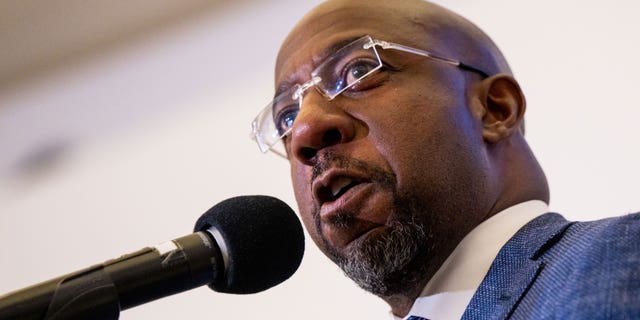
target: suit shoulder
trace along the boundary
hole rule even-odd
[[[537,306],[543,304],[558,318],[585,318],[588,314],[592,318],[616,319],[621,318],[637,318],[640,314],[640,274],[638,270],[640,263],[640,214],[630,214],[622,216],[607,218],[595,221],[571,223],[549,248],[540,257],[540,261],[544,266],[534,286],[530,288],[530,296]]]
[[[621,216],[611,217],[593,221],[579,222],[573,223],[567,230],[566,236],[570,238],[578,237],[584,240],[589,240],[596,241],[600,240],[609,242],[616,241],[626,242],[632,240],[636,243],[640,234],[640,213],[634,213]]]

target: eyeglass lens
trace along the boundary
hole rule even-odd
[[[382,66],[381,60],[374,46],[370,45],[374,42],[368,35],[353,42],[334,53],[312,72],[310,81],[320,81],[314,84],[317,90],[330,100],[346,90],[352,87],[377,70]],[[255,121],[258,142],[263,152],[274,147],[284,135],[288,133],[291,128],[300,109],[304,90],[299,89],[314,86],[307,83],[302,85],[297,85],[277,96],[263,111]]]

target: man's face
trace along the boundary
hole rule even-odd
[[[312,238],[324,253],[335,262],[363,288],[381,296],[394,295],[407,282],[422,281],[424,271],[439,266],[459,241],[485,217],[478,213],[488,213],[492,203],[487,203],[488,161],[480,122],[468,106],[474,97],[470,88],[475,77],[455,67],[404,52],[379,50],[385,66],[376,76],[376,85],[346,92],[330,101],[312,88],[305,93],[301,109],[285,142],[289,156],[293,186],[302,219]],[[391,13],[392,8],[383,8],[376,4],[372,7],[345,7],[336,9],[327,4],[322,12],[306,17],[290,35],[281,49],[276,70],[276,86],[309,81],[309,73],[333,52],[326,49],[365,35],[405,45],[447,54],[447,49],[439,39],[442,35],[426,33],[420,25],[414,23],[403,12]]]

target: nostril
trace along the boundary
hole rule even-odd
[[[334,128],[335,129],[328,130],[324,133],[322,141],[323,141],[324,146],[334,145],[335,144],[340,143],[342,139],[342,135],[338,129]]]
[[[349,142],[355,135],[355,123],[348,114],[334,108],[329,112],[322,108],[312,110],[308,108],[299,113],[292,128],[290,135],[290,151],[299,161],[307,165],[311,165],[311,161],[316,158],[323,149]]]
[[[313,158],[317,153],[318,150],[313,148],[305,147],[304,147],[300,149],[300,153],[304,158],[309,160]]]
[[[305,147],[301,147],[299,150],[299,155],[303,157],[306,160],[310,160],[314,158],[317,154],[320,149],[334,145],[342,142],[343,135],[339,129],[329,129],[322,134],[322,138],[321,142],[319,141],[318,145],[314,145]]]

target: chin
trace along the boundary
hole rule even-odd
[[[424,277],[423,271],[427,264],[423,258],[429,255],[427,246],[430,242],[428,235],[420,224],[395,222],[388,226],[374,228],[359,236],[342,249],[338,250],[334,247],[328,247],[327,254],[343,271],[350,278],[365,290],[379,296],[389,296],[398,294],[408,289],[412,290],[420,278]]]

